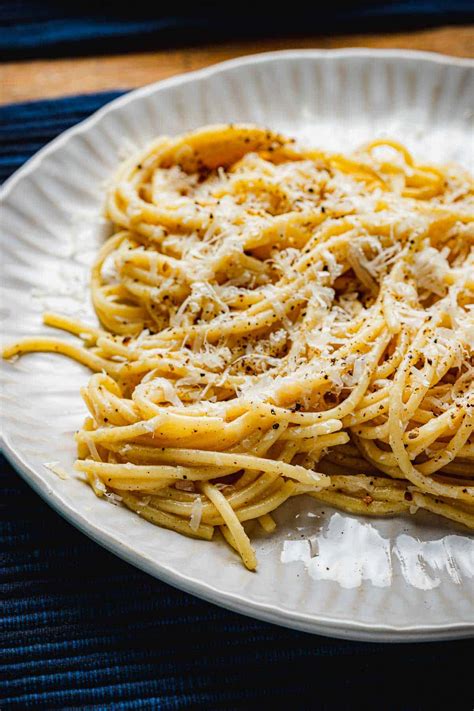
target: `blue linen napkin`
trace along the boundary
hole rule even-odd
[[[69,0],[63,3],[56,0],[0,0],[0,58],[12,60],[39,57],[71,56],[133,51],[144,51],[173,44],[219,41],[240,38],[296,34],[316,35],[347,32],[392,31],[421,27],[468,22],[474,20],[474,6],[471,0],[334,0],[328,3],[293,0],[288,11],[284,12],[266,3],[248,3],[244,0],[234,5],[220,2],[180,3],[178,7],[172,4],[150,3],[126,4],[115,1]]]
[[[0,709],[203,709],[358,709],[410,710],[444,708],[468,709],[472,707],[471,660],[472,644],[469,640],[443,643],[393,645],[347,642],[288,630],[229,612],[179,591],[139,571],[105,551],[52,511],[22,480],[5,459],[0,456],[0,569]],[[2,180],[45,143],[119,94],[109,93],[0,107],[0,169]]]

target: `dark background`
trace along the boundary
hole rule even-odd
[[[399,645],[346,642],[288,630],[237,615],[177,591],[122,562],[76,531],[29,489],[5,459],[0,458],[0,650],[0,708],[123,709],[443,709],[473,709],[472,641]],[[474,19],[472,3],[462,1],[330,2],[325,4],[293,1],[285,13],[274,3],[179,3],[179,8],[164,3],[56,2],[0,2],[0,56],[5,60],[118,53],[202,43],[238,37],[385,31],[461,23]],[[0,181],[6,178],[47,141],[118,95],[107,93],[0,107]]]
[[[322,1],[316,0],[292,0],[288,3],[238,1],[166,2],[143,0],[139,3],[104,0],[0,0],[0,58],[14,60],[41,57],[73,56],[140,51],[241,38],[334,34],[339,33],[396,31],[447,24],[454,25],[474,21],[474,3],[470,0],[343,0]]]

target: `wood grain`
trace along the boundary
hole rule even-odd
[[[204,67],[214,63],[248,54],[281,49],[302,48],[327,48],[356,47],[413,49],[438,52],[461,57],[474,57],[474,26],[447,27],[410,32],[383,34],[361,34],[268,39],[199,46],[145,53],[66,59],[5,63],[0,68],[0,103],[5,103],[121,88],[133,88],[184,72]]]

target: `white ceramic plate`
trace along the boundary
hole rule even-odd
[[[42,150],[9,180],[3,190],[4,205],[1,234],[3,257],[1,316],[4,341],[49,330],[41,325],[41,312],[46,308],[94,319],[88,299],[88,266],[106,230],[99,217],[103,186],[121,157],[158,134],[181,132],[207,123],[248,121],[263,124],[306,139],[321,147],[348,149],[371,137],[387,135],[403,140],[415,154],[433,161],[454,159],[472,167],[473,63],[429,54],[391,51],[346,50],[342,51],[291,51],[245,58],[148,86],[113,102]],[[73,431],[80,425],[85,411],[78,390],[90,375],[84,368],[64,358],[39,353],[3,366],[3,415],[4,451],[32,487],[65,517],[98,542],[140,568],[173,585],[239,612],[310,632],[366,640],[420,640],[464,637],[474,630],[473,586],[474,542],[466,531],[429,515],[371,521],[340,513],[309,499],[291,501],[277,513],[278,531],[270,536],[255,532],[259,571],[250,574],[224,544],[194,541],[151,525],[129,511],[100,500],[71,472],[74,456]],[[42,464],[57,460],[72,476],[63,481]]]

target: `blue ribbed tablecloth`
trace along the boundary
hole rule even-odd
[[[97,53],[143,51],[178,43],[220,41],[238,37],[245,38],[289,34],[321,35],[327,33],[387,31],[474,21],[474,6],[471,0],[333,0],[327,3],[293,0],[286,10],[270,3],[250,3],[245,0],[231,4],[217,1],[166,3],[155,2],[127,3],[103,0],[0,0],[0,57],[7,59],[83,55]]]
[[[79,533],[32,492],[5,460],[0,457],[1,620],[0,708],[123,709],[300,709],[453,709],[457,711],[473,707],[471,659],[472,642],[391,645],[347,642],[287,630],[228,612],[176,590],[127,565]],[[2,180],[47,141],[118,94],[112,93],[0,107],[0,168]]]

